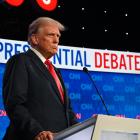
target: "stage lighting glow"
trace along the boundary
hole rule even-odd
[[[36,0],[36,1],[40,7],[44,10],[48,11],[52,11],[56,8],[57,4],[57,0]]]
[[[17,7],[21,5],[24,1],[25,0],[6,0],[7,3],[13,6]]]

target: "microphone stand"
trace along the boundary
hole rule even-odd
[[[105,103],[102,97],[99,92],[99,91],[94,82],[93,79],[92,79],[90,74],[87,68],[85,67],[84,66],[83,71],[87,73],[95,88],[104,106],[106,111],[107,115],[110,115],[110,113],[109,113]]]

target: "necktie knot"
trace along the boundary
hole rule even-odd
[[[51,64],[50,60],[46,59],[44,63],[48,65],[50,65]]]
[[[46,59],[44,63],[46,64],[49,70],[52,70],[53,68],[52,64],[50,60]]]

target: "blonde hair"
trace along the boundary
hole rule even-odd
[[[60,22],[49,17],[40,17],[38,18],[32,22],[29,26],[28,31],[28,41],[30,44],[30,39],[31,35],[37,33],[40,27],[41,27],[48,24],[48,25],[51,24],[55,24],[55,25],[59,27],[57,28],[61,31],[64,31],[65,29],[64,24],[63,26]]]

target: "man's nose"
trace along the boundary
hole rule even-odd
[[[54,43],[59,43],[59,37],[58,36],[54,36]]]

